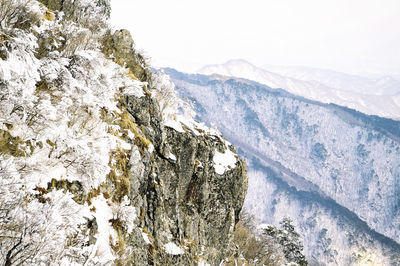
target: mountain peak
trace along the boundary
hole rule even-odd
[[[239,59],[241,58],[237,59],[231,59],[222,64],[223,65],[249,65],[254,66],[253,64],[243,59]]]
[[[243,59],[231,59],[221,64],[213,64],[207,65],[198,70],[197,73],[204,74],[216,74],[227,75],[232,76],[228,74],[230,73],[219,73],[224,69],[232,69],[243,68],[250,69],[254,69],[258,68],[251,63]]]

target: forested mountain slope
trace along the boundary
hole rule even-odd
[[[307,258],[311,261],[333,265],[344,265],[371,262],[376,264],[393,265],[399,264],[400,244],[399,226],[400,222],[399,204],[400,182],[400,122],[375,116],[369,116],[353,110],[332,104],[325,104],[309,100],[278,89],[272,89],[266,86],[252,81],[220,76],[189,75],[170,69],[164,69],[170,76],[181,96],[192,101],[199,119],[208,124],[217,126],[230,141],[239,147],[241,154],[247,158],[249,173],[249,190],[245,205],[262,223],[277,224],[285,215],[293,218],[303,237]]]

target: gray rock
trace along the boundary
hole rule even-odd
[[[213,264],[218,264],[233,253],[232,234],[247,191],[247,177],[245,164],[239,160],[234,168],[221,175],[216,174],[213,165],[213,157],[216,150],[222,151],[233,147],[227,147],[220,139],[207,136],[197,136],[191,132],[183,133],[178,132],[173,129],[161,126],[161,117],[154,101],[147,96],[142,98],[128,97],[125,102],[127,109],[132,115],[141,129],[152,142],[155,148],[153,152],[133,150],[130,159],[132,164],[131,171],[132,175],[130,196],[141,215],[138,221],[138,226],[145,229],[152,237],[153,241],[149,246],[151,252],[143,246],[148,244],[138,242],[140,238],[134,233],[130,238],[130,243],[138,248],[135,255],[135,263],[170,265],[192,265],[201,258]],[[185,249],[185,253],[181,255],[172,255],[165,252],[163,247],[167,242],[172,242]],[[172,160],[166,156],[170,152],[176,156],[176,160]],[[150,114],[145,111],[150,109],[154,111]]]

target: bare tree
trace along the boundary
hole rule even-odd
[[[0,265],[10,266],[11,265],[21,265],[25,263],[34,263],[36,257],[46,244],[47,239],[46,234],[49,224],[46,222],[49,217],[52,206],[48,204],[42,204],[36,195],[30,193],[26,193],[25,188],[24,179],[20,177],[15,168],[11,159],[6,159],[0,156]],[[31,204],[36,202],[36,208]],[[41,199],[46,203],[46,199]],[[39,210],[38,206],[42,207]]]
[[[12,161],[1,158],[2,162],[0,165],[0,216],[0,256],[1,254],[0,262],[4,265],[13,265],[13,263],[19,260],[19,256],[22,250],[26,248],[23,242],[24,236],[27,234],[26,229],[20,221],[21,218],[26,221],[26,217],[23,217],[23,213],[22,209],[24,206],[24,196],[22,192],[19,188],[23,188],[23,184],[16,178],[16,174],[12,168]]]

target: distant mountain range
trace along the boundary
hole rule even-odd
[[[400,81],[391,76],[387,75],[375,78],[369,78],[330,70],[306,67],[302,66],[288,66],[290,67],[280,66],[265,65],[261,68],[279,74],[283,76],[297,79],[303,81],[315,81],[326,85],[332,88],[339,90],[360,93],[358,94],[377,95],[398,95],[400,92]]]
[[[271,88],[281,88],[296,95],[325,103],[333,103],[355,109],[364,113],[372,115],[377,115],[396,119],[400,119],[400,81],[394,77],[388,76],[374,79],[327,70],[304,67],[287,67],[269,66],[267,65],[262,68],[255,66],[244,60],[239,59],[237,60],[231,60],[223,64],[206,66],[197,71],[200,74],[208,75],[217,74],[230,77],[242,78],[252,80],[268,86]]]

